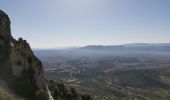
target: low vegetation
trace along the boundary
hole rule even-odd
[[[11,79],[11,82],[10,80],[9,84],[12,89],[16,94],[21,96],[24,97],[32,99],[35,99],[36,98],[36,94],[35,94],[38,89],[38,88],[34,80],[32,79],[34,79],[33,76],[33,71],[31,68],[28,70],[24,70],[21,76],[17,78]]]
[[[0,90],[0,100],[12,100],[12,96],[7,92],[1,89]]]
[[[97,100],[93,97],[95,96],[90,95],[90,94],[78,92],[75,88],[68,86],[67,86],[62,82],[56,82],[52,80],[51,79],[48,83],[49,87],[50,90],[52,95],[55,100]]]
[[[47,93],[41,90],[40,90],[36,92],[36,100],[49,100],[49,97]]]
[[[72,49],[72,53],[68,50],[45,51],[41,50],[41,54],[37,53],[46,66],[45,70],[46,74],[50,79],[57,80],[62,80],[66,83],[74,88],[79,90],[81,93],[85,92],[89,94],[97,96],[97,100],[101,99],[104,100],[132,100],[136,99],[143,100],[169,100],[170,92],[169,93],[170,87],[170,55],[169,51],[165,52],[161,50],[156,50],[161,52],[160,53],[150,52],[139,51],[135,49],[133,50],[137,52],[128,52],[123,49],[115,51],[109,51],[113,53],[108,54],[103,52],[97,54],[93,53],[82,53]],[[84,96],[86,97],[81,98],[88,98],[88,96]],[[161,46],[160,49],[164,49]],[[125,54],[121,53],[124,51]],[[45,55],[50,54],[52,55]]]

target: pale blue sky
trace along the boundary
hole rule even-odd
[[[170,43],[170,0],[0,0],[0,9],[6,12],[10,16],[11,20],[12,33],[15,38],[22,37],[28,41],[33,48],[49,48],[62,47],[73,46],[96,45],[111,45],[133,43]]]

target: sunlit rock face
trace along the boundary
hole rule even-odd
[[[0,11],[0,79],[4,77],[7,77],[8,79],[9,85],[13,84],[12,85],[11,87],[16,91],[23,96],[27,96],[27,95],[20,93],[22,89],[22,86],[17,86],[17,84],[20,84],[24,86],[28,85],[29,88],[30,86],[30,90],[29,92],[24,89],[23,89],[24,91],[32,94],[33,96],[37,90],[43,90],[47,92],[48,92],[48,88],[46,84],[44,76],[43,67],[40,60],[35,56],[26,40],[24,40],[21,38],[20,38],[17,40],[13,39],[12,35],[11,37],[10,22],[9,17],[2,11]],[[22,84],[22,82],[20,82],[21,78],[24,83],[24,80],[26,84]],[[21,88],[21,89],[17,89],[20,88]]]

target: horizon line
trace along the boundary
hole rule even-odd
[[[33,50],[46,49],[63,49],[76,48],[84,47],[89,46],[120,46],[127,45],[136,44],[140,44],[153,45],[166,44],[170,45],[170,41],[169,43],[165,42],[164,43],[160,42],[162,43],[158,43],[154,42],[156,43],[127,43],[117,44],[109,45],[105,44],[107,45],[99,44],[93,44],[85,45],[79,46],[81,45],[77,46],[70,46],[56,47],[44,47],[36,48],[32,47]]]

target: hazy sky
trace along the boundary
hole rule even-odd
[[[12,35],[16,38],[22,37],[28,41],[33,48],[52,48],[56,47],[77,46],[91,45],[95,44],[106,45],[111,45],[129,43],[137,43],[141,42],[150,43],[157,43],[170,42],[170,0],[0,0],[0,9],[4,11],[9,15],[11,19]]]

